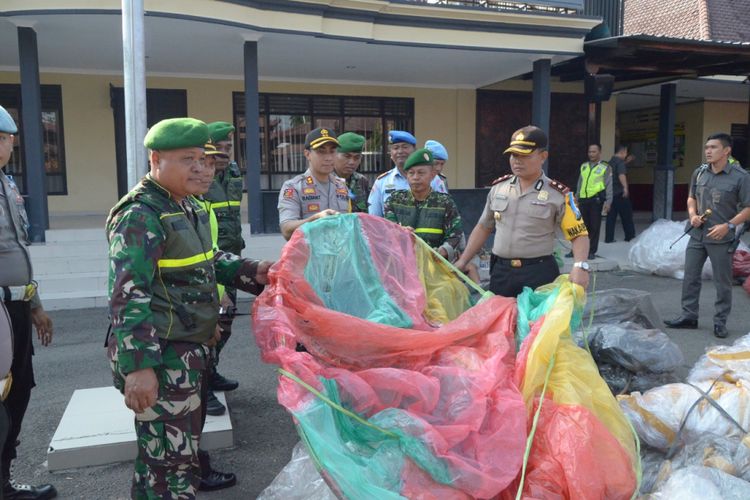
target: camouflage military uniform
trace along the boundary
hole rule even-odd
[[[384,215],[386,219],[404,226],[412,227],[415,233],[434,248],[442,248],[446,250],[449,260],[454,260],[463,235],[462,223],[460,214],[455,203],[450,195],[432,191],[424,201],[417,201],[410,190],[401,190],[393,193],[386,201],[384,207]]]
[[[349,196],[352,203],[352,212],[368,213],[368,199],[370,191],[370,185],[367,177],[357,172],[353,172],[351,176],[347,179],[345,179],[349,192]]]
[[[241,251],[246,246],[242,237],[241,218],[241,211],[240,207],[243,194],[243,179],[236,163],[232,161],[225,171],[217,173],[211,186],[203,198],[209,202],[216,215],[218,223],[218,246],[222,250],[240,255]]]
[[[236,162],[231,162],[225,170],[217,173],[209,190],[203,197],[208,203],[208,208],[215,213],[218,224],[218,246],[221,250],[239,255],[246,244],[242,238],[241,211],[240,207],[243,194],[243,181]],[[236,290],[232,287],[226,287],[225,292],[233,304],[219,316],[219,322],[221,337],[214,348],[215,364],[219,363],[219,355],[231,336],[231,329],[235,313],[236,297]]]
[[[201,477],[197,454],[201,428],[201,386],[206,366],[206,341],[213,335],[219,306],[216,281],[258,294],[262,287],[254,282],[258,262],[212,249],[208,215],[196,200],[188,197],[179,204],[148,175],[112,209],[106,224],[110,258],[109,275],[109,292],[112,329],[108,352],[112,367],[115,386],[122,392],[126,375],[140,369],[153,368],[159,384],[158,398],[154,406],[135,416],[138,449],[132,491],[132,498],[193,498]],[[184,256],[187,250],[194,252],[194,256]]]

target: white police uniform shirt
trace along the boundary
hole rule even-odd
[[[410,188],[408,181],[400,172],[397,167],[393,167],[390,171],[378,177],[374,183],[368,199],[368,214],[384,217],[384,204],[393,192],[400,190],[409,190]],[[441,193],[448,193],[446,186],[440,177],[436,175],[431,182],[431,187],[433,191]]]

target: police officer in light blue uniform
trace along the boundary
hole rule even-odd
[[[416,150],[416,138],[411,134],[404,131],[390,131],[388,136],[390,157],[395,165],[391,170],[380,175],[374,183],[368,199],[369,206],[368,210],[370,215],[384,216],[384,203],[394,191],[410,189],[403,167],[409,155]],[[447,188],[439,176],[435,176],[430,184],[434,192],[447,193]]]
[[[448,186],[447,177],[443,174],[443,170],[447,161],[449,160],[448,151],[441,143],[435,140],[426,140],[424,147],[432,152],[434,160],[434,165],[433,165],[438,177],[443,181],[446,187],[448,191]]]

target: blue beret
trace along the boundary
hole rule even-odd
[[[416,146],[417,141],[415,137],[408,132],[394,130],[389,132],[389,136],[388,136],[390,144],[401,143],[407,143]]]
[[[16,134],[18,131],[17,126],[12,117],[4,107],[0,105],[0,132],[10,134]]]
[[[433,140],[427,140],[424,146],[425,148],[430,150],[433,154],[434,159],[448,161],[449,158],[447,150],[442,144],[437,141]]]

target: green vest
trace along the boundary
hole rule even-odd
[[[445,206],[439,206],[437,207],[425,206],[418,207],[414,204],[391,203],[391,207],[396,215],[399,222],[402,226],[408,226],[414,228],[414,232],[432,247],[435,248],[439,247],[444,241],[444,230]]]
[[[608,166],[605,162],[599,162],[592,168],[590,162],[586,162],[581,165],[580,172],[582,181],[579,196],[582,199],[592,198],[606,189],[605,178]]]
[[[158,261],[153,283],[151,300],[152,322],[158,336],[168,340],[204,343],[213,336],[218,317],[219,303],[213,259],[214,254],[212,242],[209,215],[196,199],[188,198],[198,218],[194,225],[179,205],[169,198],[167,192],[148,176],[113,208],[110,217],[132,203],[142,203],[158,214],[165,236],[164,253]]]
[[[243,180],[236,164],[231,163],[223,173],[215,176],[208,193],[204,194],[204,199],[210,202],[211,208],[216,215],[218,223],[218,245],[220,249],[237,254],[245,247],[242,239],[241,216],[241,202],[243,194]]]

